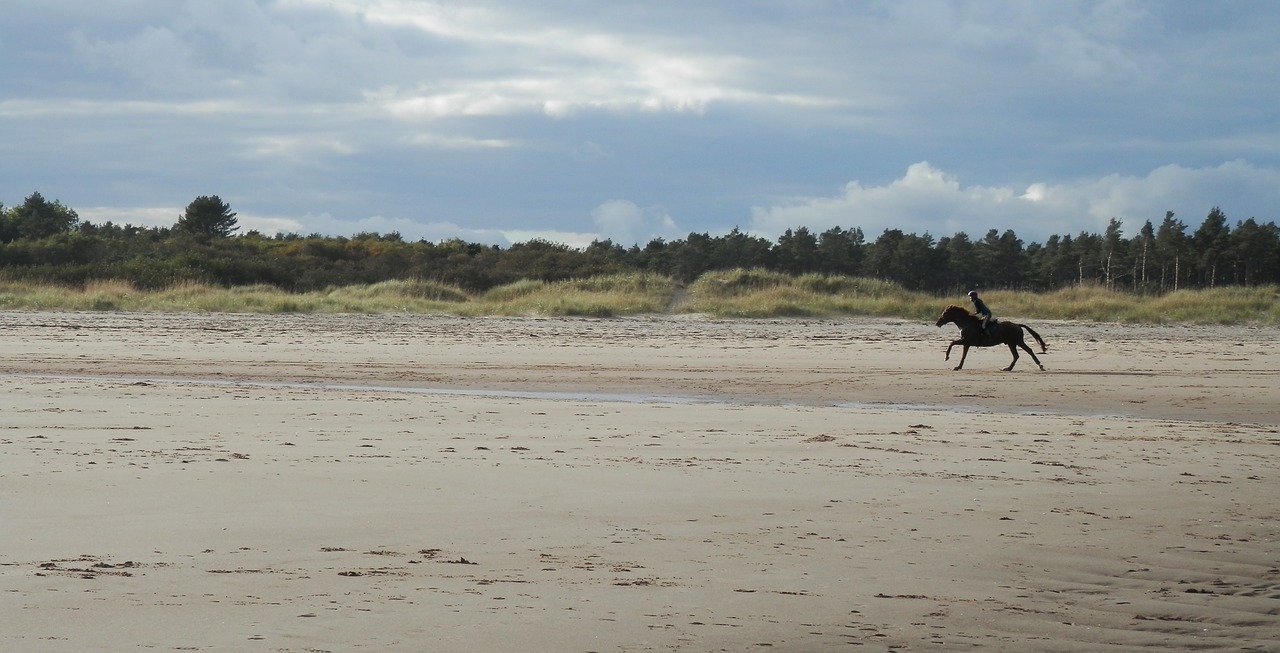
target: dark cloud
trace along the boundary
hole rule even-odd
[[[1130,1],[1027,3],[908,0],[893,3],[735,0],[688,3],[602,3],[571,0],[448,2],[326,0],[126,1],[93,4],[48,0],[9,9],[0,30],[7,54],[0,65],[0,200],[12,204],[33,191],[109,215],[174,215],[196,194],[218,193],[248,219],[303,232],[377,227],[433,238],[451,230],[495,241],[538,233],[627,240],[686,231],[722,232],[746,224],[770,237],[794,226],[898,224],[938,234],[1043,225],[1061,233],[1096,228],[1112,216],[1138,220],[1170,210],[1191,216],[1217,204],[1269,221],[1276,196],[1265,186],[1279,168],[1275,39],[1280,11],[1269,4]],[[1048,193],[1040,202],[1024,197],[1031,188]]]

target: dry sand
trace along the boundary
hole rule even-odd
[[[610,319],[488,319],[411,316],[0,313],[5,343],[0,359],[0,651],[571,651],[1280,651],[1280,329],[1032,323],[1050,344],[1043,373],[1026,356],[1008,373],[1008,350],[974,350],[962,372],[941,357],[954,328],[900,321],[838,320],[715,321],[697,317]]]

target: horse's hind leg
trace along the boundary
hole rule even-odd
[[[1011,353],[1013,357],[1013,360],[1010,365],[1003,369],[1003,371],[1011,371],[1014,367],[1019,359],[1019,355],[1016,348],[1014,344],[1010,343],[1008,346]]]
[[[1024,343],[1020,343],[1019,347],[1020,346],[1031,356],[1033,360],[1038,366],[1041,371],[1044,371],[1045,369],[1044,365],[1040,362],[1034,351],[1028,346]]]

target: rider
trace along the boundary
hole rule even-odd
[[[969,291],[968,296],[974,306],[974,311],[982,320],[981,325],[982,329],[981,333],[985,336],[990,334],[990,324],[993,320],[993,315],[990,309],[979,297],[976,291]]]

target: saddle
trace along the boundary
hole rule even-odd
[[[998,333],[997,329],[999,322],[995,317],[989,320],[985,331],[981,330],[979,331],[978,338],[982,340],[986,340],[996,338]]]

